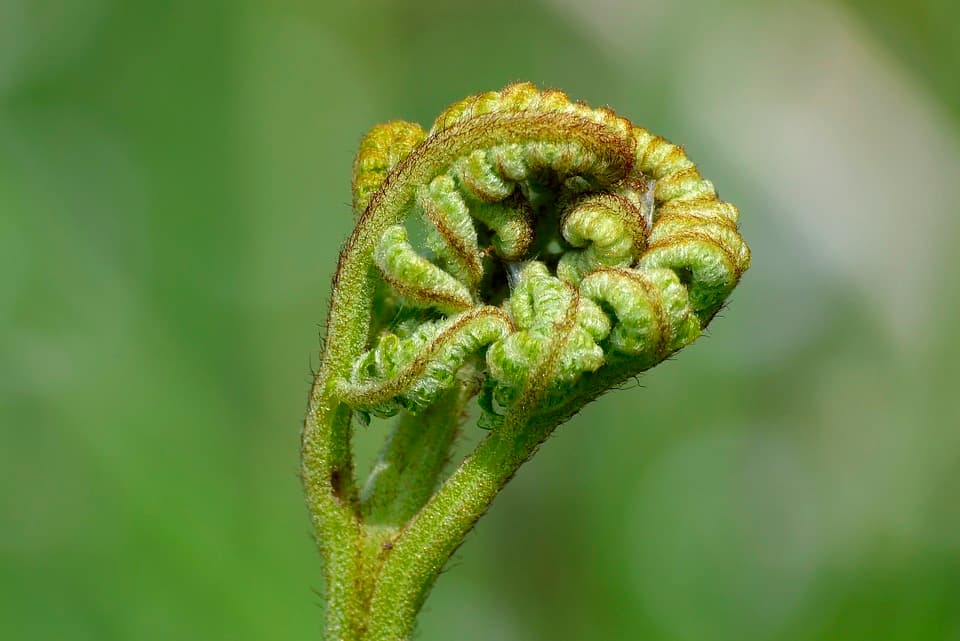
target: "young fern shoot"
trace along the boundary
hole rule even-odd
[[[458,101],[442,112],[428,132],[413,123],[393,122],[375,127],[362,140],[352,176],[355,228],[338,260],[320,368],[311,391],[302,438],[302,481],[325,568],[328,641],[398,641],[409,638],[417,613],[442,568],[508,480],[554,429],[598,395],[662,361],[700,336],[750,264],[750,252],[737,230],[737,208],[719,200],[712,183],[702,177],[682,149],[606,110],[571,102],[563,93],[520,83]],[[369,478],[360,489],[351,453],[353,421],[399,415]],[[465,411],[478,396],[485,437],[442,483],[438,481]]]

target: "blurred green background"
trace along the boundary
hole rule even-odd
[[[960,8],[949,2],[630,2],[623,0],[454,3],[255,1],[0,0],[0,638],[27,640],[319,640],[322,627],[321,574],[297,480],[298,433],[337,251],[350,229],[349,174],[355,146],[368,126],[397,117],[428,124],[446,103],[523,78],[618,112],[682,145],[742,213],[742,231],[755,252],[753,266],[707,337],[627,390],[607,395],[561,429],[505,491],[441,578],[422,615],[418,640],[662,640],[667,641],[960,640],[960,368],[957,189],[960,174]],[[357,447],[368,458],[384,427],[374,425]]]

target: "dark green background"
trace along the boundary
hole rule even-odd
[[[502,495],[441,578],[422,615],[419,640],[910,641],[960,640],[960,430],[957,260],[960,96],[960,13],[953,2],[710,3],[561,0],[409,4],[384,0],[354,8],[325,2],[131,2],[120,0],[0,0],[0,637],[21,640],[318,640],[322,626],[320,570],[297,481],[298,433],[337,251],[350,229],[349,174],[355,145],[368,126],[396,117],[428,123],[443,106],[465,95],[524,78],[618,112],[684,145],[728,201],[738,204],[755,262],[709,335],[626,390],[609,394],[561,429]],[[373,426],[358,446],[367,459],[384,426]]]

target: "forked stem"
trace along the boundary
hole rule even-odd
[[[383,564],[371,600],[365,641],[396,641],[407,638],[415,625],[415,618],[439,573],[480,517],[486,512],[499,492],[557,425],[542,425],[538,430],[526,430],[516,433],[511,430],[498,430],[489,434],[463,462],[425,507],[410,523],[394,543],[392,553]]]

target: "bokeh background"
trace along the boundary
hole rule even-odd
[[[356,143],[369,126],[396,117],[428,123],[443,106],[465,95],[524,78],[606,106],[683,145],[742,214],[742,231],[754,250],[753,266],[707,337],[626,391],[606,395],[559,431],[505,491],[442,576],[422,615],[418,640],[911,641],[960,640],[960,297],[956,251],[960,170],[960,8],[943,1],[730,2],[594,0],[423,2],[0,0],[0,638],[23,640],[306,640],[322,635],[321,574],[297,480],[298,433],[337,251],[350,229],[349,172]],[[384,427],[372,427],[358,442],[359,455],[368,460]]]

